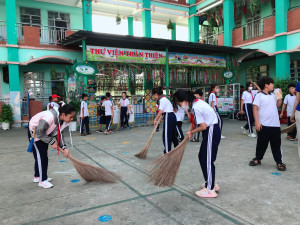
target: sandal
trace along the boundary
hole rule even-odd
[[[261,164],[261,161],[256,159],[252,159],[254,160],[250,161],[249,166],[256,166]],[[256,161],[258,162],[255,162]]]
[[[286,165],[284,163],[280,163],[278,164],[277,165],[277,169],[280,171],[286,171]]]

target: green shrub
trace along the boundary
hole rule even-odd
[[[13,110],[11,105],[9,104],[6,104],[2,105],[2,112],[0,116],[0,122],[12,123],[13,121]]]

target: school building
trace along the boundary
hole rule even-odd
[[[108,90],[119,96],[121,91],[128,91],[133,95],[142,95],[154,85],[159,84],[172,91],[178,88],[203,88],[207,93],[207,87],[212,81],[224,86],[222,96],[227,93],[223,72],[229,67],[236,74],[230,81],[234,88],[233,92],[238,92],[239,86],[233,86],[238,83],[243,85],[249,80],[257,81],[261,76],[269,76],[282,79],[300,80],[300,22],[300,0],[70,0],[66,1],[52,0],[0,0],[0,102],[9,103],[13,106],[15,125],[20,124],[28,117],[27,97],[43,102],[44,108],[52,92],[66,98],[70,97],[70,88],[75,87],[68,84],[68,80],[73,74],[71,65],[87,61],[93,63],[97,69],[96,79],[90,81],[97,85],[93,93],[101,95]],[[189,58],[198,59],[193,68],[186,66],[188,55],[183,54],[188,43],[172,52],[165,49],[164,53],[148,51],[135,55],[143,46],[137,47],[132,43],[136,30],[135,21],[142,21],[143,37],[152,38],[151,30],[152,24],[165,24],[170,31],[170,42],[164,44],[176,46],[176,26],[187,26],[187,38],[199,52],[193,50]],[[116,40],[112,46],[107,42],[105,46],[93,39],[106,37],[93,32],[93,15],[102,15],[114,17],[117,22],[127,23],[130,46],[130,53],[125,54],[126,44],[119,47]],[[89,79],[77,80],[76,92],[87,92]],[[114,51],[112,55],[100,57],[100,52],[105,50]],[[128,63],[128,58],[122,60],[124,55],[136,58],[135,64]],[[162,59],[159,64],[159,57],[163,55]],[[119,60],[112,60],[117,55]]]

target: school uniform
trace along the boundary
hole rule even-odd
[[[106,124],[105,111],[105,110],[102,103],[100,103],[101,105],[99,111],[100,120],[99,118],[99,124]]]
[[[105,113],[106,129],[107,131],[110,130],[112,119],[112,111],[111,107],[113,106],[112,102],[109,100],[107,100],[103,102],[102,105],[102,107],[103,105],[105,109]]]
[[[182,125],[184,120],[185,112],[180,106],[177,106],[178,110],[175,112],[176,120],[177,120],[176,124],[176,128],[177,136],[181,142],[184,138],[184,135],[182,129]]]
[[[275,162],[278,164],[282,163],[281,139],[281,135],[280,124],[278,113],[277,102],[278,99],[274,93],[267,94],[262,91],[256,95],[253,104],[258,107],[258,120],[262,126],[261,130],[257,132],[257,137],[256,156],[253,160],[262,160],[263,158],[269,143],[270,142],[272,152]]]
[[[207,129],[202,132],[202,140],[200,150],[198,156],[200,164],[203,174],[205,181],[205,187],[210,190],[214,190],[215,178],[215,167],[214,163],[216,159],[219,145],[221,138],[221,131],[217,115],[211,106],[205,102],[200,100],[196,99],[193,104],[192,108],[192,112],[196,121],[194,121],[198,124],[206,123]]]
[[[159,111],[160,109],[163,113],[164,117],[164,125],[163,132],[162,136],[165,149],[164,148],[164,152],[165,154],[171,151],[172,145],[173,142],[175,148],[178,144],[179,144],[176,135],[176,121],[177,123],[176,117],[173,111],[174,110],[172,105],[170,101],[165,97],[161,97],[159,101]]]
[[[83,119],[81,119],[80,133],[83,134],[84,132],[84,127],[85,125],[87,135],[89,132],[90,134],[89,129],[89,117],[88,106],[86,102],[85,101],[81,101],[80,117],[82,118],[83,116]],[[83,113],[82,111],[83,108]]]
[[[219,111],[217,105],[217,97],[215,93],[211,92],[211,94],[209,96],[209,104],[211,107],[211,102],[213,102],[214,109],[217,115],[217,116],[219,123],[221,131],[222,131],[223,123],[223,121],[219,113]]]
[[[290,120],[290,118],[292,114],[293,109],[296,98],[296,95],[293,95],[289,94],[285,96],[284,103],[285,104],[287,105],[287,110],[286,108],[287,114],[287,124],[289,127],[292,123],[293,124]],[[296,128],[291,132],[287,134],[294,139],[295,139],[297,134],[297,130]]]
[[[54,138],[58,135],[58,127],[60,127],[60,133],[59,131],[60,136],[58,145],[63,149],[67,148],[66,147],[62,131],[70,124],[64,122],[59,126],[59,113],[55,109],[51,109],[48,111],[44,111],[39,113],[32,117],[29,122],[28,131],[28,136],[30,140],[33,131],[36,127],[36,132],[34,140],[33,155],[35,160],[34,167],[34,177],[40,177],[40,181],[44,181],[48,179],[47,173],[48,167],[48,144],[52,145],[56,142]]]
[[[128,106],[130,103],[128,99],[127,98],[123,99],[124,98],[120,99],[119,104],[121,107],[121,127],[125,127],[126,124],[128,128],[129,126],[128,119],[129,113],[127,116]]]
[[[249,130],[250,135],[252,132],[253,134],[253,124],[254,120],[253,111],[253,104],[252,104],[256,94],[257,94],[257,91],[255,90],[251,90],[253,91],[244,91],[242,95],[242,98],[244,102],[243,106],[243,110],[246,114],[247,119],[247,123],[244,127],[245,130]]]

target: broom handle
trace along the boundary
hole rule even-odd
[[[161,115],[159,119],[157,124],[155,125],[153,130],[152,133],[153,135],[155,133],[157,128],[161,121],[163,116]]]

